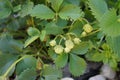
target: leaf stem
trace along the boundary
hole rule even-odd
[[[27,56],[24,56],[22,57],[13,63],[8,69],[3,76],[4,77],[6,77],[8,74],[13,68],[16,64],[26,57]]]

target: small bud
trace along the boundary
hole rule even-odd
[[[82,41],[78,38],[74,38],[73,40],[75,44],[78,44]]]
[[[82,37],[85,37],[87,34],[84,30],[81,34]]]
[[[60,54],[62,53],[64,48],[60,45],[57,45],[54,47],[55,53]]]
[[[65,42],[65,46],[69,48],[70,49],[72,49],[74,46],[74,42],[73,44],[72,40],[66,40]]]
[[[93,27],[89,24],[85,24],[83,27],[84,31],[88,33],[90,33],[93,29]]]
[[[49,42],[50,46],[55,46],[56,45],[56,41],[54,40],[53,40]]]
[[[71,49],[67,47],[65,48],[64,49],[65,53],[69,53],[71,50]]]

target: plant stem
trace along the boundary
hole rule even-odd
[[[16,64],[26,57],[27,56],[24,56],[22,57],[13,63],[8,69],[3,76],[4,77],[6,77],[8,74],[13,68]]]

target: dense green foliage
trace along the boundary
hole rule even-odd
[[[119,58],[120,56],[120,18],[120,0],[0,0],[0,80],[6,80],[11,76],[15,76],[15,80],[59,80],[62,76],[62,68],[68,65],[70,73],[74,76],[78,76],[83,75],[85,71],[87,66],[87,61],[103,62],[105,64],[109,64],[113,69],[118,70],[117,65],[120,60]]]

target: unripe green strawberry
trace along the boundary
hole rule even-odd
[[[72,49],[74,46],[74,42],[73,44],[72,40],[66,40],[65,42],[65,46],[70,49]]]
[[[67,47],[65,48],[64,49],[65,53],[69,53],[71,50],[71,49]]]
[[[85,24],[83,27],[84,31],[88,33],[90,33],[93,29],[93,27],[89,24]]]
[[[53,40],[49,42],[50,46],[55,46],[56,45],[56,41],[54,40]]]
[[[60,45],[56,45],[54,48],[55,53],[60,54],[63,52],[64,48]]]
[[[74,38],[73,40],[75,44],[78,44],[82,41],[78,38]]]
[[[87,34],[84,30],[81,34],[82,37],[85,37]]]

